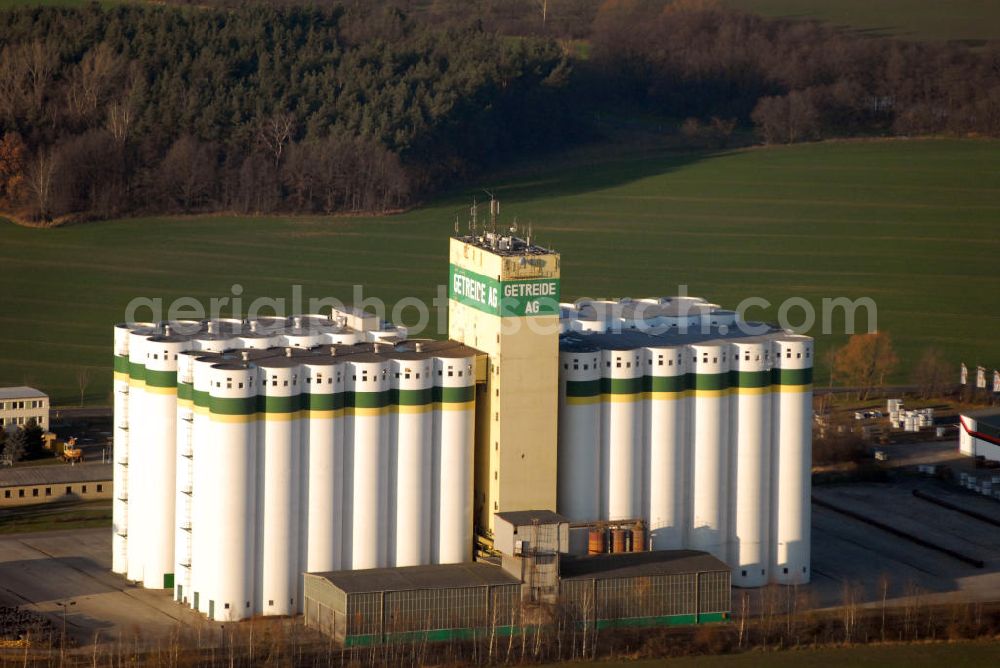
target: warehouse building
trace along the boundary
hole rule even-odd
[[[50,409],[49,398],[46,394],[34,388],[23,386],[0,388],[0,428],[4,428],[9,432],[33,422],[44,430],[48,430]]]
[[[6,507],[68,501],[86,501],[112,498],[112,464],[90,463],[70,466],[22,466],[6,469],[0,468],[0,507]]]
[[[692,551],[664,551],[576,556],[566,554],[568,520],[548,511],[517,511],[498,515],[496,524],[510,536],[523,536],[503,543],[503,567],[480,563],[313,573],[305,574],[305,623],[349,647],[398,642],[468,640],[515,635],[526,627],[552,621],[551,614],[565,614],[564,622],[591,629],[704,624],[729,620],[731,595],[729,566],[707,553]],[[547,587],[539,587],[536,557],[546,555],[542,581],[553,584],[551,601],[538,597],[547,594]],[[562,603],[562,607],[539,607],[541,603]]]
[[[962,414],[959,419],[959,448],[961,453],[973,457],[981,457],[987,460],[1000,461],[1000,410],[994,409],[983,409]]]
[[[558,513],[574,526],[564,552],[587,552],[587,526],[644,526],[641,550],[701,550],[730,565],[736,585],[797,584],[809,581],[809,488],[812,340],[757,323],[738,323],[735,313],[692,297],[560,303],[560,256],[525,239],[489,232],[450,239],[449,341],[410,340],[405,329],[351,309],[285,318],[118,324],[114,329],[115,385],[114,571],[151,588],[173,588],[175,598],[220,621],[303,612],[303,573],[469,563],[476,543],[494,545],[507,513],[543,508]]]

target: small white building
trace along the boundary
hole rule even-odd
[[[32,420],[46,432],[49,427],[49,416],[50,406],[49,397],[44,393],[36,389],[25,386],[0,388],[0,426],[9,432],[26,425]]]
[[[985,409],[987,410],[973,411],[960,415],[959,432],[959,450],[963,454],[974,457],[982,456],[986,459],[1000,462],[1000,409]]]

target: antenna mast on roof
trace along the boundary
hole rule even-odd
[[[484,191],[490,198],[490,231],[493,235],[495,244],[498,231],[497,224],[497,219],[500,210],[499,203],[492,192],[484,189]]]

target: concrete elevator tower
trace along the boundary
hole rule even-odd
[[[513,228],[509,233],[497,232],[495,221],[491,230],[450,239],[449,314],[449,337],[487,354],[486,382],[477,384],[475,452],[475,520],[479,529],[493,532],[494,512],[556,507],[558,378],[560,311],[560,255],[531,243],[530,233],[526,238],[515,237]],[[497,202],[490,202],[494,221],[499,208]]]

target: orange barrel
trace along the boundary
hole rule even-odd
[[[631,533],[632,539],[632,552],[641,552],[646,550],[646,531],[641,523],[637,523],[632,529]]]
[[[626,538],[627,530],[619,528],[612,529],[612,553],[621,553],[626,551]]]
[[[588,553],[590,555],[603,554],[606,550],[606,531],[601,528],[591,528],[589,532]]]

